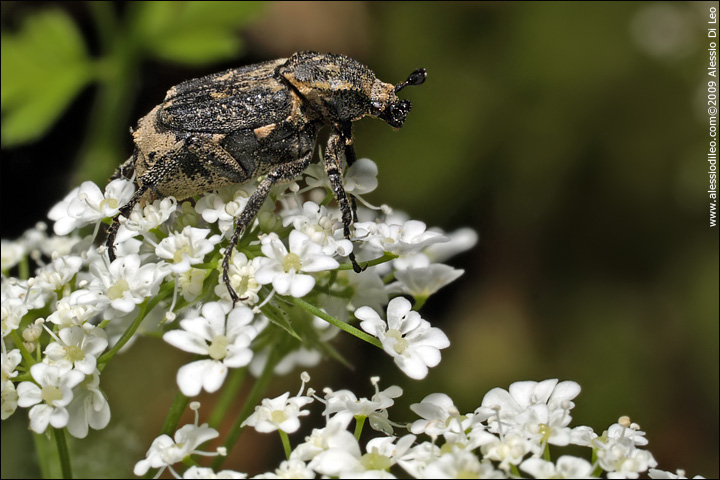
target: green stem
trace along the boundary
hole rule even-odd
[[[365,422],[367,418],[367,416],[363,416],[357,415],[353,418],[355,418],[356,422],[354,435],[357,441],[359,441],[363,428]]]
[[[286,300],[302,308],[312,314],[322,319],[346,332],[379,348],[383,349],[382,345],[378,339],[330,315],[302,299],[293,297],[281,297]]]
[[[24,255],[18,265],[18,270],[19,278],[26,281],[29,277],[29,262],[28,255]]]
[[[57,447],[63,479],[72,479],[72,472],[70,462],[69,452],[64,432],[64,429],[53,428],[53,433]]]
[[[44,479],[57,478],[61,477],[60,465],[60,461],[57,448],[52,445],[51,434],[38,434],[33,432],[32,436],[34,444],[35,453],[40,472],[40,477]]]
[[[145,317],[155,306],[172,292],[174,287],[174,282],[171,281],[166,283],[154,297],[145,300],[141,305],[139,313],[137,317],[122,335],[115,345],[98,359],[98,368],[101,372],[107,363],[132,337],[139,327]]]
[[[268,357],[267,362],[262,373],[253,386],[241,410],[232,426],[226,439],[224,445],[227,451],[228,456],[219,456],[214,459],[210,467],[217,471],[229,455],[232,449],[236,443],[243,429],[241,425],[249,416],[253,412],[255,407],[264,394],[272,377],[274,368],[278,360],[278,355],[276,349],[271,349],[271,353]]]
[[[387,262],[399,257],[397,255],[387,252],[385,252],[383,256],[377,258],[369,261],[364,265],[365,268],[373,266]],[[336,270],[349,270],[353,269],[352,264],[348,263],[344,263],[339,266]]]
[[[413,310],[417,311],[424,305],[428,298],[427,296],[423,296],[421,297],[415,297],[415,303],[413,306]]]
[[[217,429],[225,418],[232,407],[238,396],[238,393],[243,385],[247,370],[245,367],[232,370],[222,390],[220,397],[211,414],[208,421],[209,426]]]
[[[32,355],[32,353],[27,350],[22,339],[15,329],[10,332],[10,336],[16,348],[18,348],[23,358],[27,365],[29,372],[29,367],[38,362]]]
[[[278,434],[279,432],[283,445],[285,454],[287,459],[289,460],[291,452],[292,451],[289,438],[286,432],[285,433],[282,429],[278,429]]]
[[[182,415],[189,402],[189,398],[180,392],[177,392],[161,430],[161,433],[172,437],[177,428]]]

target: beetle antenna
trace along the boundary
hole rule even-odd
[[[426,79],[427,73],[425,68],[419,68],[411,73],[407,79],[407,80],[395,86],[395,92],[396,94],[404,88],[408,86],[412,86],[421,85]]]

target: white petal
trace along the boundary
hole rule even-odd
[[[387,315],[389,327],[392,328],[400,329],[400,319],[406,315],[411,311],[411,303],[403,297],[396,297],[389,302],[387,309]]]
[[[309,272],[314,272],[327,270],[331,270],[339,267],[339,262],[328,256],[322,255],[314,255],[309,258],[303,262],[302,267],[302,271]]]
[[[37,405],[30,409],[29,416],[31,430],[39,434],[44,433],[50,421],[50,417],[54,408],[46,404],[40,404],[42,405]]]
[[[212,371],[212,366],[208,365],[216,362],[212,360],[199,360],[183,366],[178,370],[177,377],[177,383],[182,393],[188,397],[198,395],[202,389],[202,388],[207,370]]]
[[[284,295],[288,294],[290,290],[291,286],[291,275],[286,273],[282,273],[274,276],[272,280],[272,284],[277,293]],[[257,280],[257,273],[256,278]]]
[[[411,378],[419,380],[425,378],[428,373],[428,367],[423,362],[416,358],[409,359],[402,356],[395,357],[395,362],[402,371]]]
[[[179,349],[192,353],[206,355],[208,354],[208,346],[206,340],[205,340],[194,334],[181,330],[173,330],[165,333],[163,336],[163,340]]]
[[[210,393],[217,391],[222,385],[228,373],[228,367],[221,362],[217,361],[210,361],[206,364],[206,368],[204,372],[203,383],[204,390]]]
[[[55,428],[64,428],[68,423],[69,418],[69,414],[66,408],[61,407],[57,407],[52,410],[49,418],[50,424]]]
[[[309,275],[296,274],[294,275],[290,284],[290,294],[294,297],[298,298],[302,297],[306,295],[311,291],[315,284],[315,278]]]

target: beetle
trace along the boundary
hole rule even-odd
[[[427,75],[425,68],[416,69],[404,82],[394,85],[380,81],[368,67],[349,57],[343,55],[301,51],[289,57],[232,69],[181,83],[171,88],[163,101],[138,121],[138,126],[132,133],[135,146],[133,155],[118,168],[112,178],[134,178],[137,189],[129,201],[121,207],[108,229],[106,243],[110,260],[115,260],[114,244],[121,216],[128,216],[136,204],[144,204],[156,198],[173,196],[180,200],[232,184],[241,184],[264,175],[239,216],[223,259],[223,279],[234,303],[240,300],[230,284],[228,271],[231,255],[238,241],[265,201],[272,185],[291,181],[305,170],[311,161],[320,130],[329,126],[330,132],[323,158],[324,168],[342,215],[344,237],[350,239],[351,227],[355,217],[354,199],[346,194],[342,178],[342,156],[350,166],[356,159],[353,143],[352,122],[366,116],[379,118],[394,128],[401,128],[411,108],[411,101],[398,99],[397,93],[407,86],[423,84]],[[351,252],[349,258],[356,273],[363,270]]]

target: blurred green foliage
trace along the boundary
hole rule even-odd
[[[306,49],[347,54],[370,66],[384,82],[399,82],[417,67],[427,67],[428,79],[424,86],[403,92],[414,108],[399,133],[371,119],[355,123],[356,150],[379,163],[379,188],[368,199],[406,211],[413,217],[449,230],[468,224],[480,232],[480,246],[455,262],[467,274],[424,305],[423,316],[446,331],[452,343],[439,367],[423,382],[408,382],[377,352],[345,341],[343,353],[358,349],[355,375],[325,363],[312,371],[314,387],[347,388],[352,375],[364,391],[368,375],[381,374],[383,387],[398,382],[406,392],[396,408],[400,419],[409,404],[436,390],[450,394],[462,411],[474,409],[485,391],[520,379],[571,378],[583,386],[574,418],[599,430],[625,413],[644,428],[661,468],[714,477],[718,475],[718,231],[708,227],[706,82],[707,78],[707,12],[713,2],[614,3],[470,2],[283,2],[261,5],[230,2],[134,2],[125,5],[94,3],[22,7],[3,3],[2,64],[3,190],[11,187],[6,159],[26,150],[8,148],[54,130],[84,139],[76,151],[32,150],[37,156],[22,156],[19,165],[50,155],[76,174],[66,190],[89,178],[101,183],[131,149],[128,127],[161,100],[168,87],[189,78]],[[143,454],[158,429],[170,398],[147,399],[145,392],[162,384],[172,396],[173,380],[160,375],[185,361],[177,352],[146,339],[132,352],[135,370],[103,372],[114,417],[124,429],[95,433],[118,440],[131,462]],[[276,440],[247,432],[234,468],[252,473],[269,468],[264,447],[277,451]],[[88,114],[64,125],[57,118],[86,85],[95,85]],[[137,408],[157,411],[157,425],[137,419]],[[278,381],[278,393],[296,388],[295,376]],[[3,223],[17,204],[3,202]],[[75,445],[91,451],[96,444],[91,438]],[[3,441],[3,477],[10,466]],[[60,198],[45,198],[45,211]]]
[[[43,136],[55,123],[82,88],[93,82],[98,82],[99,91],[96,97],[93,116],[96,120],[87,123],[84,146],[80,152],[77,169],[85,175],[76,177],[103,182],[112,166],[122,159],[121,147],[130,119],[128,114],[135,90],[133,83],[144,60],[157,60],[192,66],[207,65],[237,57],[243,53],[243,42],[238,32],[256,16],[263,4],[256,2],[216,2],[212,1],[180,2],[159,1],[129,3],[122,17],[116,15],[116,6],[109,2],[89,2],[86,6],[92,15],[100,45],[100,54],[96,59],[89,56],[78,27],[63,10],[51,7],[23,15],[19,26],[13,31],[2,28],[2,147],[10,148],[34,141]],[[5,3],[3,9],[13,8]]]
[[[2,114],[2,144],[7,148],[38,139],[52,126],[76,95],[92,78],[93,69],[81,36],[73,22],[66,14],[58,10],[47,10],[27,18],[19,31],[13,34],[1,32],[0,55],[2,70],[1,108]]]

